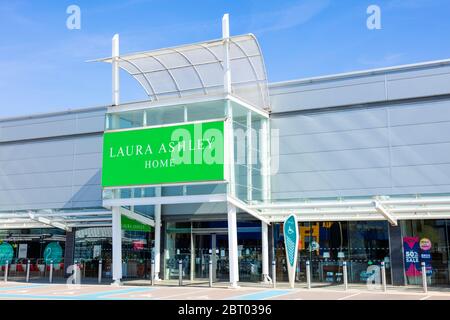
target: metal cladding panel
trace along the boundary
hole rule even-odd
[[[271,98],[272,111],[277,113],[354,105],[382,102],[450,94],[450,88],[448,84],[450,80],[450,64],[449,60],[441,62],[432,62],[411,66],[400,66],[389,69],[373,70],[321,77],[274,84],[269,86]]]
[[[389,148],[372,148],[370,149],[340,150],[339,151],[323,152],[315,152],[303,154],[296,154],[280,155],[279,158],[280,167],[278,173],[313,172],[324,172],[346,170],[385,168],[389,167]]]
[[[360,83],[348,84],[344,81],[340,81],[330,82],[327,87],[320,87],[315,84],[304,84],[298,87],[298,90],[293,92],[279,92],[278,94],[272,93],[271,98],[272,108],[273,112],[284,112],[313,109],[334,107],[336,106],[357,104],[386,100],[385,85],[384,81],[362,81]]]
[[[390,187],[390,175],[389,168],[374,168],[372,169],[361,169],[325,171],[287,173],[274,175],[272,182],[272,188],[274,192],[319,191],[329,191],[329,197],[335,196],[335,191],[346,190],[359,190],[367,194],[371,193],[370,189],[375,188],[386,188]]]
[[[336,111],[331,111],[315,112],[298,114],[292,113],[283,115],[273,114],[271,122],[272,129],[278,129],[279,136],[295,135],[295,136],[303,134],[308,135],[315,133],[342,132],[365,129],[387,127],[387,113],[385,109],[381,108],[374,109],[372,108],[363,108],[359,109],[351,109]]]
[[[389,99],[400,99],[438,95],[450,93],[450,88],[448,84],[450,80],[450,66],[440,66],[442,67],[406,72],[408,73],[395,73],[387,75],[387,90]]]
[[[272,128],[278,129],[279,145],[272,153],[272,163],[276,163],[279,167],[272,179],[272,199],[279,199],[402,194],[437,193],[450,193],[450,100],[437,98],[418,101],[413,100],[400,104],[384,103],[377,107],[367,108],[342,108],[320,112],[285,113],[281,115],[273,114],[272,121]]]
[[[418,186],[416,187],[431,185],[437,186],[448,185],[450,181],[450,163],[445,164],[434,164],[418,166],[410,166],[392,167],[392,181],[394,186],[403,187],[411,187]]]
[[[279,142],[279,148],[273,152],[283,155],[287,155],[295,153],[326,152],[345,150],[356,149],[382,148],[388,146],[388,129],[384,127],[385,128],[373,128],[362,130],[352,130],[337,132],[316,133],[300,135],[291,135],[281,136]]]
[[[42,116],[37,119],[29,119],[6,121],[0,123],[3,130],[5,125],[9,128],[14,124],[14,136],[8,136],[15,139],[20,138],[25,140],[0,142],[0,210],[24,210],[28,209],[102,207],[101,180],[101,166],[102,134],[96,131],[100,129],[98,119],[104,119],[104,114],[98,111],[94,112],[88,111],[75,114],[60,116],[50,115],[46,118]],[[58,128],[63,128],[68,122],[70,117],[77,118],[76,125],[77,129],[75,136],[71,126],[63,130]],[[52,123],[51,128],[45,127],[45,123]],[[50,136],[55,134],[64,136]],[[20,133],[22,128],[25,133]],[[99,118],[94,121],[94,117]]]
[[[389,108],[389,117],[391,126],[396,126],[420,124],[425,124],[443,122],[450,122],[450,115],[449,108],[450,102],[446,99],[441,99],[437,100],[430,100],[425,103],[412,103],[401,108]]]
[[[99,108],[91,110],[86,110],[78,112],[69,112],[62,114],[54,114],[44,115],[27,118],[8,119],[0,120],[0,142],[6,142],[45,138],[79,134],[83,134],[103,131],[106,108]]]

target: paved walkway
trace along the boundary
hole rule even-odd
[[[307,289],[303,288],[288,289],[282,288],[259,288],[242,286],[236,289],[217,287],[186,286],[182,287],[170,286],[134,286],[128,285],[120,286],[83,284],[77,287],[63,284],[28,283],[18,282],[0,282],[0,299],[15,300],[128,300],[205,300],[213,299],[220,300],[289,300],[399,300],[450,300],[450,290],[430,291],[426,294],[416,289],[390,288],[386,293],[379,291],[370,291],[363,287],[350,289],[345,291],[337,287]]]

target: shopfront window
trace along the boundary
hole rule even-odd
[[[102,260],[102,274],[104,278],[112,278],[111,260],[112,262],[112,240],[111,227],[94,227],[92,228],[80,228],[75,231],[74,261],[80,264],[83,277],[92,278],[97,278],[98,274],[99,261]]]
[[[388,282],[390,282],[390,255],[389,247],[388,226],[385,221],[366,221],[362,222],[349,222],[349,254],[351,262],[349,266],[351,279],[349,281],[357,283],[366,283],[369,277],[372,275],[373,271],[368,271],[368,268],[373,265],[380,266],[381,262],[385,262],[386,270],[386,277]]]
[[[131,279],[135,278],[144,279],[150,279],[151,275],[151,263],[153,246],[153,233],[142,231],[123,231],[122,241],[123,277]]]
[[[427,279],[429,285],[437,286],[450,284],[449,275],[449,239],[450,223],[446,220],[413,220],[411,221],[401,221],[403,244],[403,250],[405,269],[405,273],[408,284],[416,285],[420,285],[422,281],[421,263],[425,262],[426,265]]]
[[[343,262],[346,261],[348,266],[348,278],[351,283],[366,283],[373,272],[371,266],[380,265],[382,261],[387,262],[387,280],[390,281],[389,250],[388,230],[386,222],[299,222],[299,248],[297,274],[297,281],[306,281],[306,274],[305,270],[306,262],[310,260],[312,281],[322,283],[337,284],[343,282]],[[288,282],[286,259],[282,229],[282,224],[276,224],[274,228],[275,257],[277,265],[277,279]]]
[[[65,244],[66,238],[64,230],[58,229],[37,228],[32,229],[0,230],[0,264],[1,272],[5,272],[5,265],[8,261],[9,269],[9,276],[11,280],[21,280],[25,278],[26,268],[28,260],[30,261],[30,279],[47,277],[51,265],[53,264],[54,278],[63,277]]]

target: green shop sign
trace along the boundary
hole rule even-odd
[[[131,231],[137,231],[150,232],[151,230],[151,226],[142,223],[128,217],[122,214],[121,219],[121,224],[122,230]]]
[[[162,184],[211,181],[224,181],[224,121],[215,121],[211,122],[193,123],[131,130],[104,132],[103,147],[102,187],[111,187]]]

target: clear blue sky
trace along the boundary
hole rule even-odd
[[[115,32],[121,34],[121,53],[149,50],[221,37],[221,18],[224,12],[230,13],[232,35],[254,33],[261,43],[270,82],[274,82],[344,72],[441,59],[450,58],[450,0],[296,0],[287,1],[259,0],[221,1],[167,0],[0,0],[0,117],[111,104],[111,70],[108,64],[84,62],[89,59],[110,56],[111,38]],[[122,101],[144,98],[143,90],[124,73],[122,77]],[[366,26],[366,9],[371,4],[380,5],[382,13],[382,30],[368,30]],[[81,30],[67,30],[66,25],[66,7],[76,3],[81,9]]]

